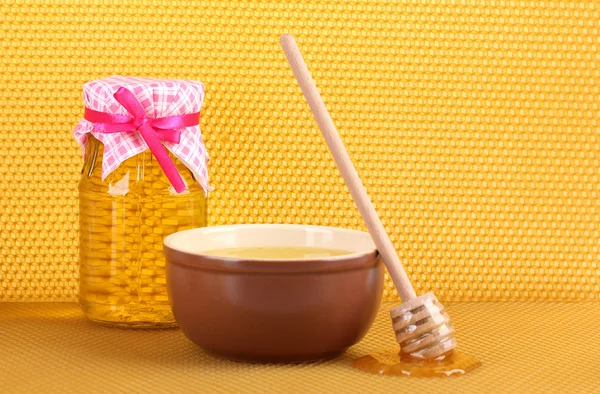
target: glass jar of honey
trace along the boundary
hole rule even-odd
[[[163,241],[166,236],[181,230],[206,226],[208,181],[207,170],[207,153],[202,140],[198,123],[204,88],[200,82],[116,77],[90,82],[84,86],[86,110],[84,118],[75,129],[74,135],[83,150],[84,161],[79,184],[79,230],[80,238],[79,303],[86,316],[93,321],[107,325],[134,327],[166,327],[176,325],[167,294]]]

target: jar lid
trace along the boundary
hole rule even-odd
[[[148,149],[153,153],[178,193],[186,188],[164,148],[177,157],[193,174],[205,191],[210,191],[207,167],[209,158],[201,133],[199,122],[200,111],[204,97],[204,83],[197,81],[185,80],[152,79],[136,77],[111,76],[103,79],[91,81],[84,85],[85,114],[73,131],[73,136],[81,146],[85,160],[85,144],[90,133],[104,145],[102,173],[103,180],[124,161]]]

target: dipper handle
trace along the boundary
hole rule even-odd
[[[301,89],[316,121],[327,143],[344,180],[376,246],[381,255],[392,280],[401,298],[405,302],[415,298],[416,294],[389,238],[377,214],[349,156],[315,84],[299,49],[292,35],[286,34],[280,38],[281,45]]]

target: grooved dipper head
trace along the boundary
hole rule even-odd
[[[397,341],[400,345],[402,355],[420,359],[431,359],[439,357],[449,352],[456,347],[456,340],[453,335],[454,329],[449,321],[449,317],[444,308],[432,293],[427,293],[393,308],[390,312]]]

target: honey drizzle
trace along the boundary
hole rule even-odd
[[[440,377],[459,376],[471,371],[482,365],[481,362],[471,356],[454,351],[432,360],[417,359],[400,355],[398,348],[380,350],[357,359],[353,363],[354,367],[364,371],[381,375],[402,376],[429,377]]]

